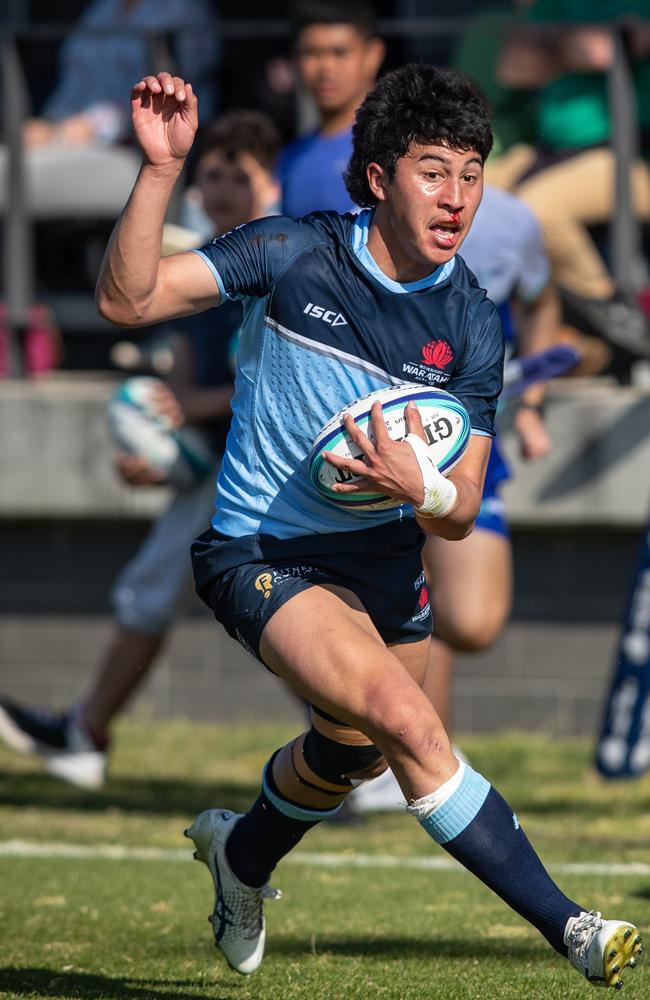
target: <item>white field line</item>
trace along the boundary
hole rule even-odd
[[[62,858],[80,860],[124,860],[182,862],[192,860],[192,852],[189,848],[183,849],[135,848],[115,845],[80,845],[52,842],[33,842],[21,840],[0,841],[0,858]],[[328,868],[394,868],[416,870],[465,871],[458,863],[448,857],[429,857],[308,852],[296,851],[283,860],[283,864]],[[650,863],[631,862],[627,863],[560,863],[548,867],[557,874],[574,875],[650,876]]]

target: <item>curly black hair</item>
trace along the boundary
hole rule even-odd
[[[397,160],[408,152],[411,143],[445,145],[454,150],[476,150],[484,162],[492,148],[493,138],[488,109],[479,92],[469,78],[455,71],[422,64],[407,64],[381,78],[358,109],[353,130],[353,151],[344,179],[352,200],[361,207],[373,207],[377,202],[367,182],[367,166],[374,161],[383,167],[390,179],[394,177]]]

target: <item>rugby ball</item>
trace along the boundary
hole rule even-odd
[[[342,423],[345,414],[349,413],[363,432],[373,441],[373,433],[370,424],[370,411],[373,404],[379,400],[390,438],[401,441],[408,433],[404,409],[411,400],[417,404],[432,457],[441,474],[448,474],[460,460],[468,444],[470,435],[470,418],[462,404],[451,394],[446,391],[408,383],[393,387],[376,390],[344,407],[329,420],[316,437],[309,458],[309,474],[314,487],[324,497],[338,506],[355,511],[369,511],[395,508],[401,505],[399,501],[382,494],[370,491],[356,494],[339,494],[332,489],[335,484],[354,481],[359,478],[337,469],[323,458],[323,452],[328,451],[345,458],[360,458],[361,454],[356,444],[350,439]]]
[[[173,429],[168,420],[156,407],[155,390],[162,384],[158,378],[143,376],[130,378],[119,386],[109,401],[107,415],[109,428],[113,441],[119,449],[144,458],[153,470],[164,475],[164,483],[183,489],[193,486],[213,471],[215,463],[214,451],[206,437],[197,429],[189,426]]]

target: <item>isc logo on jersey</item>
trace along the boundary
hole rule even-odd
[[[321,320],[333,326],[347,325],[347,321],[340,313],[312,303],[308,303],[302,313]]]

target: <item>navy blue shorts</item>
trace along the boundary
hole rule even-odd
[[[419,641],[431,635],[432,621],[428,592],[421,561],[421,550],[425,537],[412,517],[404,520],[364,530],[326,535],[312,535],[283,540],[266,535],[250,535],[231,540],[210,529],[195,541],[191,550],[197,592],[228,632],[260,660],[259,645],[262,631],[274,613],[294,595],[315,585],[329,584],[345,587],[357,595],[386,645]]]

